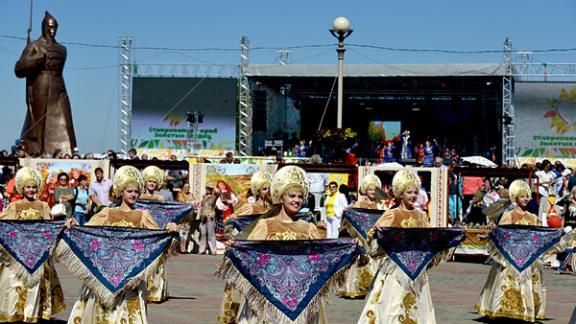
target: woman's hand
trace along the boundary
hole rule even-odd
[[[359,247],[363,247],[363,243],[362,242],[359,238],[355,238],[354,240],[355,244]]]
[[[171,222],[166,225],[166,229],[169,233],[173,233],[178,231],[179,230],[179,226],[176,224]]]
[[[78,223],[75,218],[70,218],[66,220],[65,224],[66,228],[72,228],[70,227],[74,226],[78,225]]]

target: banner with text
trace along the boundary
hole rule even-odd
[[[515,135],[518,157],[543,157],[566,158],[576,158],[576,82],[516,82],[514,99],[515,115]]]

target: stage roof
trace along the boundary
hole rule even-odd
[[[344,65],[344,77],[447,77],[470,76],[505,76],[505,64],[400,64],[394,65],[372,64],[370,65]],[[260,64],[252,64],[247,67],[248,76],[253,77],[334,77],[338,74],[336,64],[332,65],[303,65],[290,64],[286,65],[272,64],[268,65]]]

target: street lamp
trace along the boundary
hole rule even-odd
[[[338,56],[338,90],[337,94],[338,98],[337,109],[337,128],[340,129],[342,128],[343,103],[343,61],[345,49],[344,46],[344,41],[353,31],[350,27],[350,21],[345,17],[339,17],[334,20],[332,24],[332,28],[330,32],[334,37],[338,39],[338,46],[337,50]]]

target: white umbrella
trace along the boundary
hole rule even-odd
[[[469,156],[467,157],[462,157],[461,159],[466,162],[473,164],[481,165],[481,166],[494,168],[498,166],[493,162],[488,159],[481,156]]]
[[[382,163],[378,165],[379,167],[394,168],[401,168],[405,167],[401,164],[396,162],[388,162],[386,163]]]

